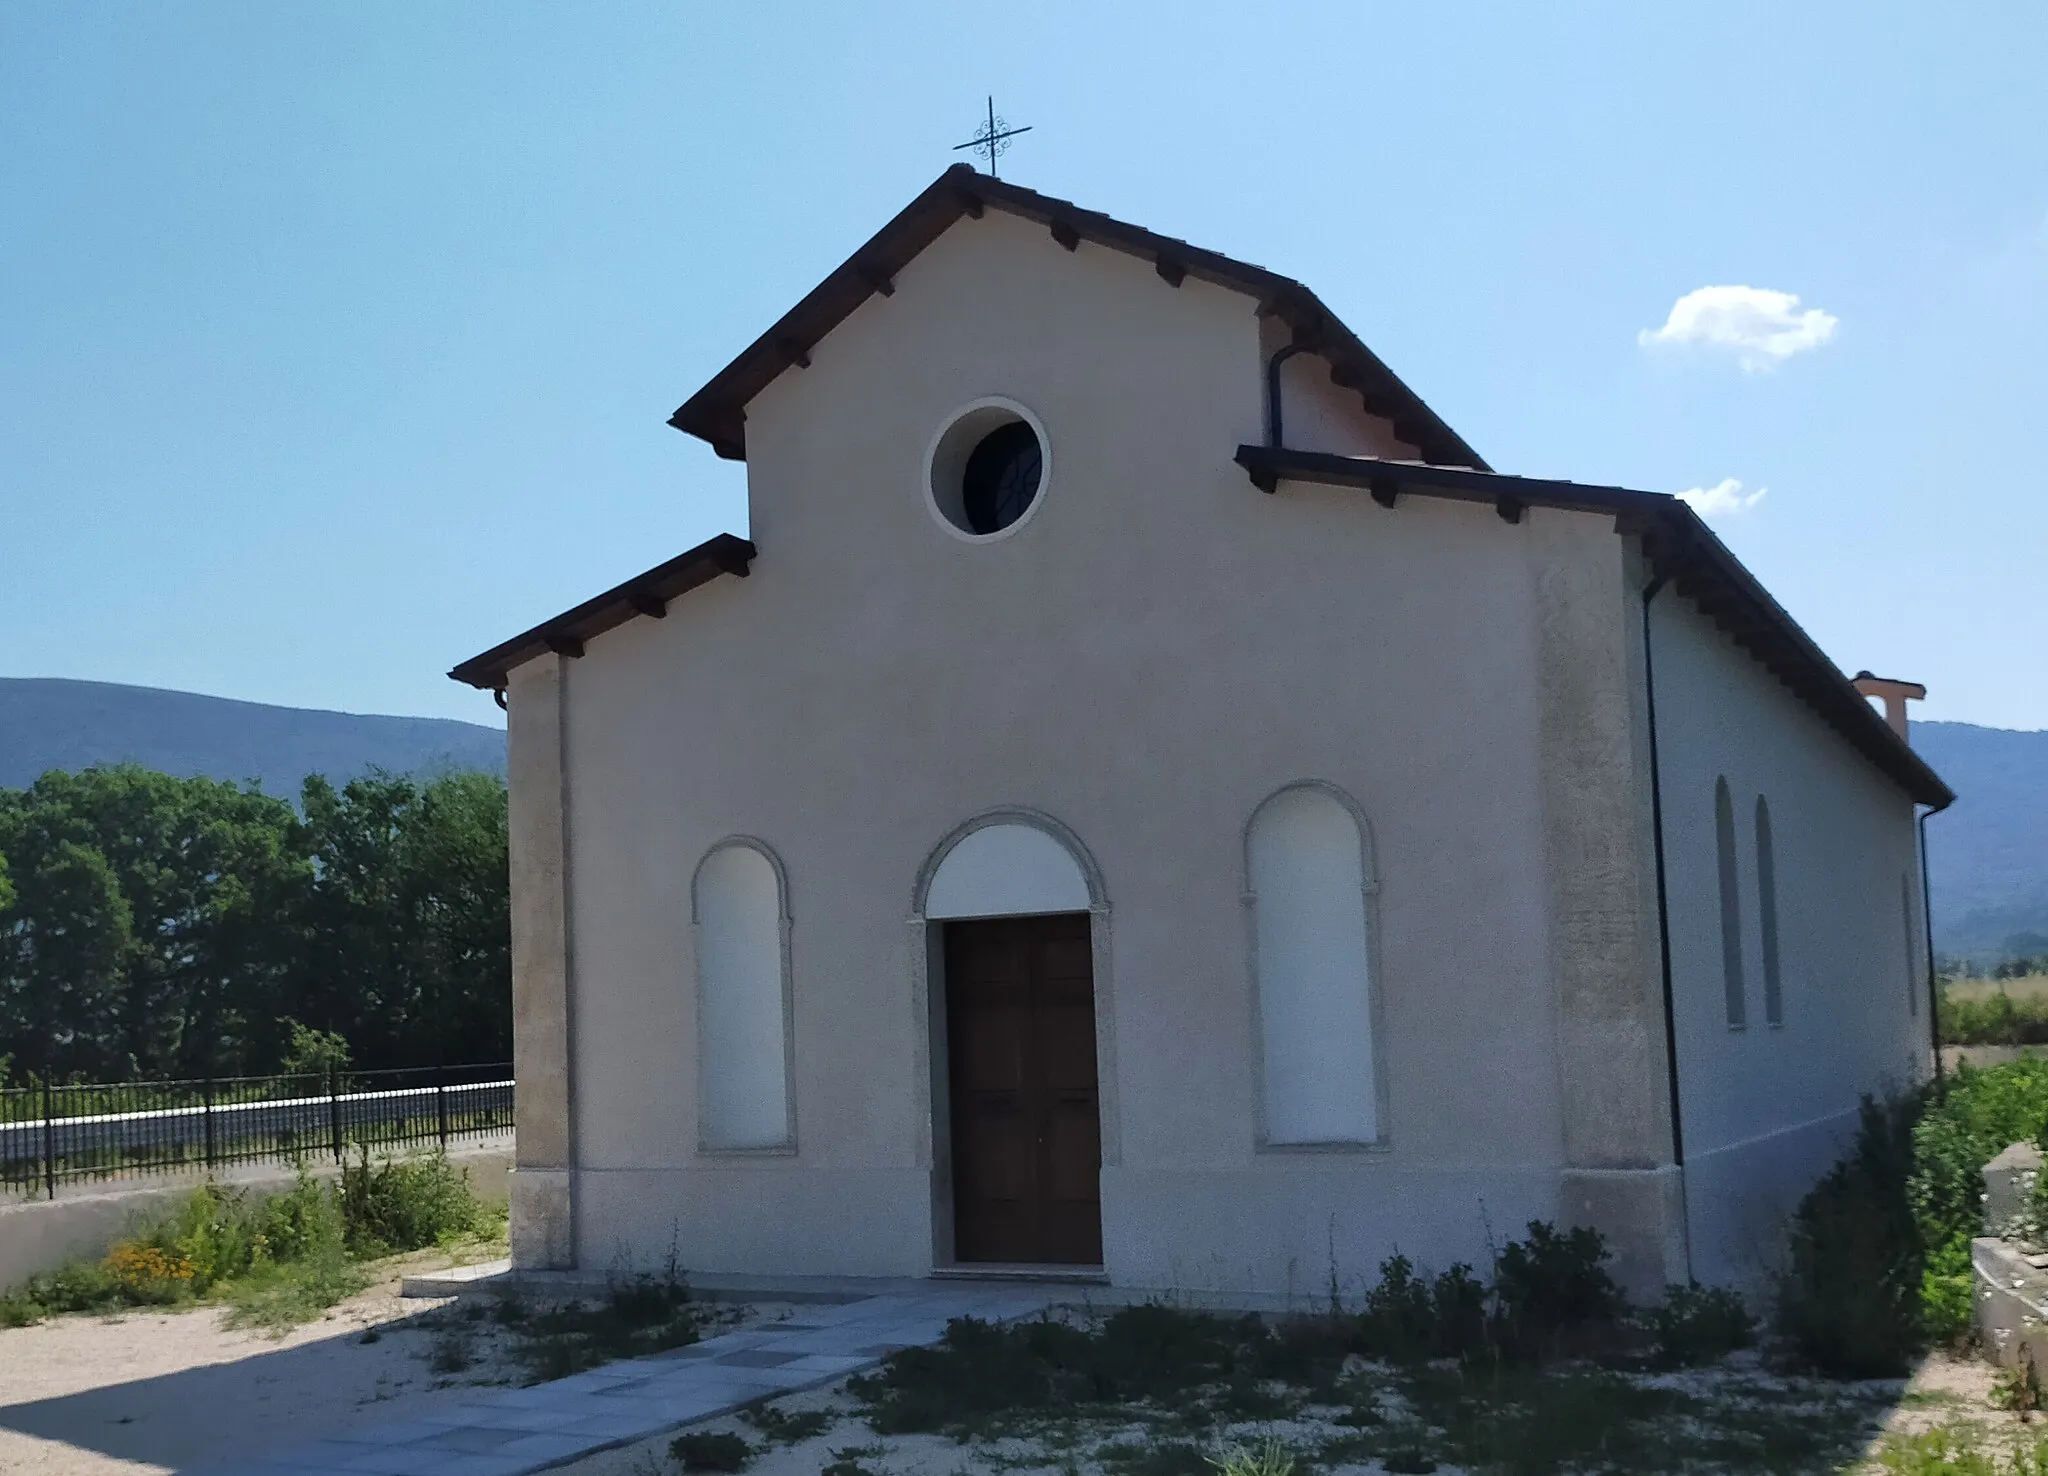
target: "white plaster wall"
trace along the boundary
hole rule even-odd
[[[1695,1274],[1703,1280],[1755,1282],[1781,1255],[1783,1218],[1853,1136],[1860,1096],[1886,1093],[1925,1077],[1931,1065],[1922,953],[1907,955],[1900,916],[1899,875],[1911,876],[1918,929],[1919,877],[1913,807],[1907,797],[1689,603],[1668,589],[1651,607],[1689,1221]],[[1748,1024],[1738,1031],[1726,1024],[1713,788],[1720,774],[1728,778],[1735,813]],[[1769,798],[1776,865],[1784,1024],[1766,1024],[1753,809],[1759,792]]]
[[[1319,354],[1304,352],[1292,355],[1281,364],[1282,420],[1285,445],[1293,449],[1396,459],[1420,459],[1420,449],[1395,437],[1390,419],[1365,415],[1359,391],[1342,388],[1329,379],[1330,361]],[[1290,332],[1280,320],[1271,318],[1260,321],[1260,375],[1271,355],[1290,342]],[[1264,440],[1263,433],[1245,439]]]
[[[1482,508],[1415,498],[1389,513],[1354,491],[1292,486],[1261,496],[1230,458],[1261,431],[1262,357],[1253,302],[1193,280],[1174,290],[1144,263],[1085,244],[1069,255],[1042,229],[993,212],[961,223],[754,402],[748,428],[755,569],[597,638],[564,672],[572,835],[578,1259],[587,1266],[655,1261],[674,1243],[684,1265],[703,1270],[915,1275],[931,1266],[934,1240],[921,929],[909,916],[915,879],[934,847],[962,821],[1003,806],[1031,807],[1071,826],[1102,871],[1097,1010],[1107,1012],[1103,1192],[1107,1270],[1127,1286],[1283,1290],[1366,1273],[1397,1246],[1432,1265],[1483,1256],[1487,1237],[1558,1212],[1561,1135],[1546,892],[1528,532]],[[1242,833],[1255,807],[1284,783],[1308,777],[1342,786],[1370,817],[1377,856],[1387,1147],[1346,1153],[1258,1152]],[[697,1153],[688,881],[706,846],[736,832],[771,844],[788,868],[796,1154],[746,1161]],[[993,393],[1028,404],[1048,427],[1057,468],[1040,513],[1015,537],[977,548],[945,534],[927,514],[917,472],[935,427],[961,403]],[[1613,531],[1601,520],[1546,513],[1572,525],[1549,546],[1613,560]]]

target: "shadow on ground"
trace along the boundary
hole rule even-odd
[[[0,1432],[13,1432],[121,1460],[153,1463],[180,1470],[261,1454],[269,1449],[321,1435],[384,1409],[393,1419],[462,1399],[474,1384],[449,1385],[428,1366],[437,1314],[429,1311],[376,1324],[368,1333],[359,1324],[336,1328],[332,1335],[277,1348],[253,1347],[244,1356],[68,1394],[0,1406]],[[27,1469],[62,1471],[63,1458],[45,1447],[20,1450]],[[0,1467],[7,1467],[8,1444],[24,1445],[0,1433]]]

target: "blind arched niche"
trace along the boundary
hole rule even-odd
[[[1719,777],[1715,789],[1715,828],[1726,1021],[1730,1028],[1740,1029],[1746,1025],[1746,990],[1743,961],[1738,869],[1734,813],[1729,786],[1725,777]]]
[[[699,1141],[706,1152],[787,1151],[795,1146],[790,1098],[786,891],[781,865],[760,842],[733,838],[714,847],[699,866],[692,890],[697,962]]]
[[[1366,833],[1355,806],[1322,784],[1306,783],[1285,788],[1258,807],[1246,832],[1246,863],[1259,1043],[1262,1141],[1269,1146],[1364,1146],[1380,1141],[1369,898],[1374,888]]]

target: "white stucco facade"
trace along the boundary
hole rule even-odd
[[[753,568],[511,674],[515,926],[517,954],[520,1029],[537,1031],[519,1108],[559,1115],[549,1163],[533,1162],[528,1262],[725,1272],[925,1275],[951,1258],[940,926],[997,910],[1087,912],[1094,966],[1104,1274],[1122,1287],[1256,1302],[1361,1280],[1397,1248],[1432,1266],[1476,1262],[1532,1218],[1599,1224],[1636,1287],[1697,1275],[1738,1275],[1751,1228],[1816,1172],[1860,1094],[1925,1069],[1897,942],[1898,870],[1912,868],[1912,805],[1674,593],[1653,620],[1686,1151],[1681,1175],[1669,1126],[1637,558],[1609,515],[1536,506],[1511,523],[1485,505],[1416,498],[1384,510],[1354,490],[1295,482],[1262,496],[1231,458],[1261,435],[1269,329],[1247,296],[1191,277],[1173,286],[1144,262],[994,210],[953,226],[746,407]],[[1370,992],[1324,1002],[1322,1018],[1367,1021],[1356,1078],[1326,1142],[1280,1143],[1268,1132],[1249,827],[1262,805],[1298,785],[1340,797],[1365,836],[1341,956],[1369,960]],[[761,1075],[711,1093],[750,1125],[731,1150],[706,1129],[693,877],[734,836],[773,860],[779,919],[761,866],[738,872],[755,933],[779,925],[786,1013],[767,1012],[766,975],[723,960],[718,976],[757,980],[731,1031],[786,1032],[787,1138],[773,1142]],[[1716,773],[1775,809],[1786,1020],[1730,1037],[1721,1010],[1711,800]],[[1057,466],[1028,522],[997,541],[963,540],[934,516],[924,479],[936,435],[962,407],[993,398],[1029,408]],[[1300,357],[1287,366],[1289,445],[1354,455],[1413,455]]]
[[[1847,752],[1838,735],[1686,601],[1661,599],[1652,608],[1666,855],[1671,875],[1670,914],[1690,1239],[1694,1265],[1702,1280],[1754,1282],[1777,1263],[1783,1217],[1854,1136],[1860,1098],[1885,1095],[1926,1078],[1931,1062],[1919,863],[1913,803],[1872,767]],[[1732,798],[1746,1009],[1741,1027],[1728,1024],[1714,807],[1716,782],[1725,778]],[[1757,797],[1768,801],[1775,874],[1783,1023],[1767,1020],[1756,820]],[[1901,914],[1902,884],[1913,907],[1910,943]]]

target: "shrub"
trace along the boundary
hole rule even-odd
[[[680,1436],[671,1441],[670,1452],[686,1471],[731,1473],[741,1471],[752,1457],[753,1450],[742,1437],[730,1433],[700,1433]]]
[[[1527,1225],[1527,1239],[1504,1246],[1496,1260],[1494,1286],[1499,1315],[1510,1335],[1524,1344],[1545,1342],[1566,1331],[1615,1323],[1624,1308],[1624,1299],[1605,1267],[1610,1257],[1602,1236],[1593,1229],[1579,1226],[1561,1234],[1547,1223],[1534,1221]]]
[[[1668,1286],[1664,1299],[1645,1313],[1642,1321],[1651,1338],[1651,1364],[1664,1369],[1706,1365],[1753,1342],[1756,1324],[1739,1295],[1729,1289],[1692,1284]]]
[[[833,1415],[826,1410],[785,1411],[770,1405],[759,1405],[743,1410],[741,1418],[758,1430],[770,1443],[797,1444],[823,1434],[833,1422]]]
[[[1436,1322],[1435,1305],[1429,1280],[1417,1275],[1411,1261],[1398,1253],[1381,1263],[1378,1282],[1367,1292],[1360,1317],[1363,1352],[1397,1361],[1429,1356]]]
[[[344,1164],[338,1196],[349,1249],[359,1255],[377,1255],[424,1248],[483,1231],[488,1223],[487,1210],[471,1191],[466,1170],[457,1170],[443,1157],[382,1161],[372,1166],[365,1148],[356,1164]]]
[[[280,1328],[305,1320],[369,1284],[360,1259],[480,1229],[489,1224],[492,1212],[470,1196],[466,1179],[440,1160],[354,1167],[355,1183],[332,1189],[302,1167],[291,1189],[264,1197],[210,1183],[195,1188],[173,1211],[116,1246],[98,1263],[77,1262],[35,1277],[0,1301],[0,1326],[22,1326],[59,1313],[112,1311],[124,1306],[170,1305],[205,1296],[229,1303],[234,1321]]]
[[[1922,1342],[1920,1295],[1924,1267],[1919,1230],[1908,1194],[1915,1158],[1917,1100],[1909,1099],[1886,1107],[1865,1100],[1856,1148],[1812,1189],[1796,1210],[1791,1237],[1791,1263],[1780,1287],[1780,1329],[1794,1348],[1818,1369],[1847,1377],[1902,1376]]]
[[[1913,1132],[1913,1161],[1907,1190],[1923,1256],[1919,1298],[1925,1335],[1938,1341],[1953,1341],[1969,1333],[1973,1287],[1969,1259],[1969,1239],[1983,1233],[1983,1165],[2014,1141],[2041,1141],[2048,1136],[2048,1060],[2022,1059],[1985,1070],[1962,1065],[1939,1089],[1916,1100],[1921,1108]]]
[[[119,1288],[124,1299],[135,1305],[169,1304],[183,1300],[191,1294],[196,1269],[189,1259],[174,1252],[168,1253],[155,1246],[122,1241],[110,1251],[104,1262],[105,1270]]]
[[[126,1304],[121,1287],[104,1262],[72,1262],[51,1272],[34,1275],[20,1287],[0,1299],[0,1327],[28,1326],[46,1317],[69,1312],[95,1312],[112,1310]]]
[[[1357,1351],[1396,1361],[1493,1356],[1539,1360],[1549,1354],[1560,1334],[1615,1325],[1626,1304],[1605,1267],[1610,1255],[1600,1234],[1583,1226],[1561,1233],[1545,1222],[1530,1222],[1526,1240],[1508,1243],[1497,1256],[1492,1285],[1480,1280],[1471,1266],[1460,1263],[1431,1279],[1419,1275],[1408,1258],[1397,1254],[1381,1264],[1378,1283],[1367,1292],[1358,1320]]]
[[[1988,1045],[2016,1045],[2048,1043],[2048,998],[2035,997],[2015,998],[2002,988],[1996,993],[1979,1000],[1952,997],[1944,990],[1938,1005],[1942,1041],[1947,1044]]]
[[[1429,1350],[1432,1356],[1470,1359],[1488,1350],[1490,1325],[1487,1289],[1470,1267],[1460,1262],[1435,1279],[1431,1288],[1432,1319]]]

